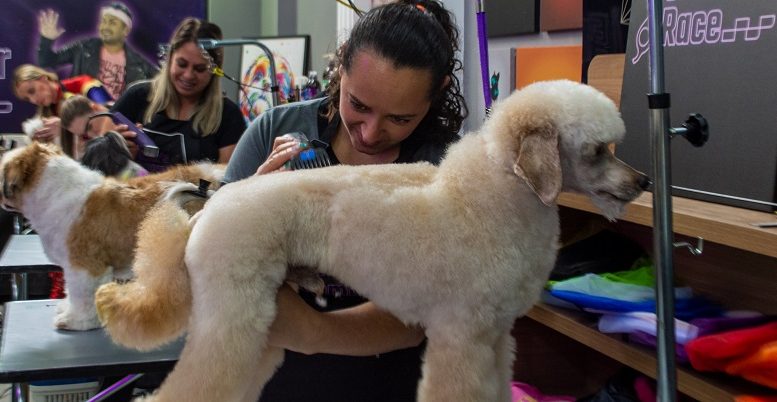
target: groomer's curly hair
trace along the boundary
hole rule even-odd
[[[457,134],[468,111],[455,72],[462,69],[462,61],[456,58],[459,47],[459,33],[452,15],[438,0],[401,0],[372,9],[358,20],[345,43],[338,49],[336,63],[339,68],[349,71],[357,54],[364,50],[372,51],[384,58],[392,61],[397,68],[425,69],[431,72],[431,77],[429,97],[431,104],[429,112],[419,125],[417,131],[440,139],[450,138],[450,134]],[[338,110],[340,95],[340,74],[333,74],[327,90],[331,100],[328,113],[330,117]]]

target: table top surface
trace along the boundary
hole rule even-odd
[[[40,272],[45,272],[61,270],[61,268],[49,260],[45,253],[39,236],[31,234],[29,235],[12,235],[6,244],[0,255],[0,272],[5,273]]]
[[[140,352],[116,345],[102,329],[87,331],[63,331],[54,329],[53,322],[58,300],[48,299],[44,300],[20,301],[6,303],[0,350],[0,381],[5,383],[88,376],[113,376],[169,370],[177,360],[184,343],[183,337],[157,350],[146,352]]]

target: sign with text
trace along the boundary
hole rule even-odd
[[[773,62],[777,49],[777,11],[772,0],[731,1],[721,0],[665,0],[663,16],[663,43],[665,74],[665,91],[671,95],[670,125],[677,128],[693,113],[700,113],[709,121],[710,139],[702,148],[696,148],[682,138],[673,138],[671,145],[672,184],[690,190],[674,190],[677,195],[760,210],[774,210],[764,202],[775,202],[777,194],[777,82],[775,78]],[[649,112],[646,94],[650,92],[649,69],[649,39],[647,11],[643,4],[634,2],[632,6],[621,107],[627,129],[626,141],[617,148],[619,157],[648,173],[652,173],[652,135],[649,131]],[[762,203],[742,201],[735,198],[758,200]]]

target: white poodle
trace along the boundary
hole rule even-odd
[[[568,81],[534,83],[498,104],[479,133],[467,135],[450,148],[439,168],[426,163],[403,165],[341,166],[254,177],[222,187],[207,203],[203,211],[191,220],[169,203],[152,213],[141,232],[135,282],[124,285],[110,284],[98,290],[97,307],[109,334],[120,344],[146,349],[170,341],[188,329],[187,343],[173,372],[149,401],[254,401],[282,359],[283,351],[266,345],[268,330],[276,315],[276,291],[286,278],[288,266],[310,266],[336,277],[407,323],[425,327],[428,340],[418,392],[418,401],[509,401],[514,341],[510,334],[511,327],[537,300],[556,258],[559,229],[556,198],[564,189],[588,195],[611,220],[650,183],[647,177],[615,158],[607,146],[622,139],[625,129],[617,108],[605,95],[590,87]]]

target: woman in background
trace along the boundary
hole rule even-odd
[[[215,24],[194,18],[186,18],[175,28],[162,69],[153,80],[136,82],[129,87],[113,106],[112,111],[121,113],[133,122],[140,123],[145,128],[165,133],[183,133],[187,161],[209,160],[215,162],[226,163],[230,158],[238,140],[245,129],[245,121],[236,104],[223,95],[219,78],[213,75],[214,68],[223,66],[223,52],[221,48],[205,50],[197,44],[199,39],[222,39],[221,29]],[[180,155],[180,142],[149,134],[152,140],[167,155]]]

